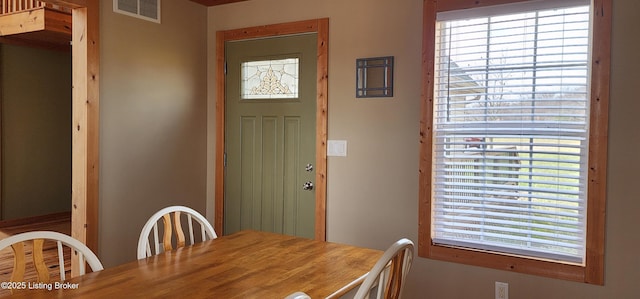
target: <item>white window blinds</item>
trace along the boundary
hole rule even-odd
[[[589,90],[590,6],[565,7],[521,11],[516,13],[468,18],[438,21],[436,39],[436,73],[433,130],[433,176],[432,241],[436,244],[484,250],[582,264],[584,260],[585,238]]]

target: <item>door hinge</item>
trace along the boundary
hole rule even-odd
[[[224,65],[224,73],[226,76],[227,72],[227,63],[225,60]]]
[[[226,151],[223,155],[223,167],[226,167],[227,165],[227,156]]]

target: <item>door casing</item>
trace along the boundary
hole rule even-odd
[[[329,22],[328,18],[310,20],[251,27],[216,32],[216,114],[215,195],[215,216],[214,227],[217,232],[224,235],[224,179],[225,89],[225,42],[229,41],[270,37],[313,32],[317,33],[317,66],[316,101],[316,122],[315,193],[315,239],[325,241],[326,237],[326,191],[327,153],[328,81],[328,28]]]
[[[99,197],[99,76],[100,72],[99,53],[99,12],[100,2],[96,0],[42,0],[46,2],[72,8],[72,81],[73,87],[72,100],[72,213],[71,236],[86,244],[93,252],[98,252],[98,219]],[[72,259],[71,277],[79,275],[79,261]]]

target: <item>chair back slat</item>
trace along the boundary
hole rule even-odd
[[[60,241],[57,242],[58,260],[59,264],[60,278],[62,280],[66,280],[65,271],[64,254],[62,242]]]
[[[386,287],[387,292],[384,298],[399,298],[400,294],[400,290],[403,283],[404,278],[402,273],[404,270],[405,261],[404,259],[406,251],[407,250],[403,250],[391,260],[390,268],[389,270],[390,274],[390,278]]]
[[[175,211],[174,214],[174,224],[176,235],[176,248],[180,248],[185,246],[185,237],[182,226],[181,221],[180,215],[181,215],[180,211]]]
[[[49,270],[44,261],[44,252],[43,254],[44,240],[42,239],[33,239],[33,249],[32,254],[34,266],[36,270],[39,282],[49,283],[50,279]]]
[[[85,258],[82,252],[77,252],[78,258],[80,262],[79,263],[79,271],[80,275],[84,275],[86,270],[85,269]],[[73,255],[73,252],[72,253]]]
[[[380,275],[379,279],[378,280],[378,285],[384,285],[386,282],[388,274],[388,269],[385,269]],[[384,290],[385,292],[385,288],[378,288],[376,291],[376,298],[384,298],[382,297]],[[368,299],[368,296],[367,297]]]
[[[201,241],[205,241],[206,239],[206,237],[205,232],[206,234],[205,225],[203,224],[200,225],[201,229]]]
[[[189,214],[187,214],[188,224],[189,235],[190,245],[193,245],[195,240],[194,241],[193,224],[192,216]]]
[[[11,245],[14,255],[14,263],[11,281],[17,282],[18,281],[24,281],[25,268],[26,260],[24,248],[24,242],[18,242]]]
[[[164,230],[163,237],[163,247],[164,251],[169,251],[173,250],[171,242],[172,234],[172,227],[170,214],[164,214],[162,220],[163,218],[163,226]]]
[[[155,252],[160,252],[159,240],[158,233],[158,226],[156,221],[153,226],[153,233],[154,231],[153,239],[155,247]],[[151,253],[151,251],[149,247],[148,249],[148,254],[150,257]],[[147,244],[148,246],[148,243]]]

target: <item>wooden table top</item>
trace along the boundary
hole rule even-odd
[[[57,290],[55,284],[52,290],[27,290],[13,295],[17,298],[68,298],[72,297],[101,298],[160,298],[164,297],[197,298],[280,298],[297,291],[303,291],[313,298],[336,298],[356,287],[363,281],[365,275],[382,255],[382,251],[340,244],[256,231],[242,231],[237,233],[179,249],[71,279],[66,282],[77,289]]]

